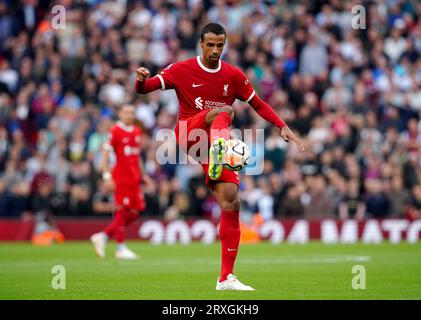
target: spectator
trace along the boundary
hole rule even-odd
[[[390,203],[390,211],[392,217],[401,218],[405,218],[406,213],[411,200],[411,194],[404,186],[403,180],[401,176],[397,175],[392,178],[392,184],[391,189],[387,196]]]
[[[419,162],[418,158],[418,154],[414,152],[410,152],[412,153],[409,153],[409,157],[408,161],[404,164],[403,169],[404,179],[404,183],[406,188],[412,189],[413,186],[419,184],[420,179],[419,177],[420,171],[418,170]]]
[[[179,192],[174,195],[174,200],[173,205],[172,205],[165,211],[164,218],[167,220],[172,220],[182,218],[188,215],[189,213],[189,202],[187,194],[182,192]]]
[[[111,120],[105,117],[98,122],[96,131],[90,135],[87,146],[87,159],[93,162],[95,168],[99,171],[100,169],[102,159],[100,150],[102,146],[106,141],[108,137],[108,131],[111,126]]]
[[[414,185],[411,190],[411,200],[408,207],[407,216],[410,219],[417,219],[421,218],[421,186],[419,185]]]
[[[312,127],[309,132],[308,138],[310,144],[313,149],[313,151],[317,153],[321,153],[323,151],[324,145],[328,140],[329,132],[329,131],[325,124],[323,123],[324,121],[322,117],[316,117],[313,122]]]
[[[43,212],[47,213],[52,214],[54,210],[53,189],[53,182],[48,179],[44,179],[37,184],[37,191],[32,198],[32,211],[36,214]]]
[[[324,94],[322,99],[324,105],[324,109],[331,111],[338,109],[342,107],[350,108],[352,100],[352,95],[350,90],[344,86],[341,80],[335,80],[333,83],[333,87],[329,88]]]
[[[11,147],[8,136],[8,132],[6,128],[2,127],[0,127],[0,172],[4,172],[5,166],[10,148]]]
[[[409,152],[412,151],[416,152],[420,148],[421,138],[421,134],[419,131],[418,127],[418,123],[416,119],[413,118],[408,121],[407,125],[407,129],[402,132],[401,135],[401,142],[405,145]]]
[[[353,179],[348,181],[347,186],[347,190],[344,200],[340,203],[339,212],[339,216],[341,220],[352,219],[361,220],[364,218],[366,209],[365,203],[360,195],[360,188],[358,180]]]
[[[97,186],[97,190],[95,194],[93,195],[92,204],[93,213],[96,214],[111,214],[113,211],[113,197],[112,193],[106,191],[103,181],[98,181]]]
[[[90,198],[92,193],[92,173],[90,164],[87,162],[76,162],[72,164],[70,173],[69,178],[69,200],[68,204],[70,213],[74,215],[81,214],[90,214],[91,212]]]
[[[310,200],[308,204],[305,209],[305,216],[308,218],[321,218],[332,217],[334,213],[334,205],[332,197],[329,193],[326,192],[326,183],[325,178],[321,175],[313,176],[308,184]]]
[[[391,36],[386,39],[385,42],[384,47],[384,51],[387,56],[391,61],[392,63],[396,63],[406,49],[407,47],[407,40],[402,37],[401,36],[401,32],[400,28],[396,27],[394,27],[391,31]]]
[[[385,217],[389,214],[390,208],[390,203],[383,191],[383,187],[380,179],[370,178],[365,180],[365,190],[366,188],[365,202],[367,213],[369,217],[376,218],[381,218]]]
[[[286,194],[284,199],[280,203],[278,211],[278,215],[282,218],[294,218],[298,219],[304,217],[305,209],[300,199],[300,196],[302,192],[303,186],[295,185],[291,185],[286,188]]]
[[[8,196],[6,192],[6,186],[3,178],[0,178],[0,216],[4,216],[7,214]]]
[[[271,220],[273,217],[273,213],[274,201],[269,184],[269,181],[266,179],[261,179],[258,184],[261,189],[262,193],[258,200],[257,199],[256,207],[257,211],[262,217],[265,221],[267,220]]]
[[[328,59],[328,55],[326,49],[323,44],[321,44],[317,38],[317,32],[313,27],[310,31],[307,43],[302,50],[300,58],[300,73],[303,75],[320,76],[327,68]]]

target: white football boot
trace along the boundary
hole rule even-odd
[[[105,258],[105,249],[107,241],[107,239],[101,231],[100,233],[96,233],[91,236],[90,239],[94,247],[96,253],[98,257],[103,258]]]
[[[135,260],[139,259],[139,256],[135,253],[129,249],[125,246],[124,247],[118,248],[116,251],[115,256],[117,259],[128,260]]]
[[[217,280],[216,290],[224,290],[243,291],[255,291],[255,289],[251,287],[240,282],[237,278],[237,277],[232,274],[228,274],[226,281],[219,282],[219,277]]]

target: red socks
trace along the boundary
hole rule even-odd
[[[115,210],[113,221],[104,229],[104,231],[110,239],[115,233],[117,235],[117,229],[121,227],[122,225],[124,228],[125,220],[125,209]]]
[[[238,249],[240,238],[239,211],[222,211],[220,222],[219,235],[221,242],[221,272],[220,281],[225,281],[228,275],[232,273]],[[230,114],[227,112],[222,112],[217,114],[211,125],[210,132],[210,143],[212,143],[216,137],[222,137],[226,140],[229,140],[231,135],[229,130],[232,120]]]
[[[128,212],[124,209],[119,209],[121,210],[116,210],[115,213],[113,221],[104,229],[104,233],[106,233],[109,238],[115,235],[116,243],[120,243],[124,242],[125,234],[125,227],[138,218],[139,215],[134,213],[130,213]]]
[[[126,212],[125,219],[125,226],[129,225],[130,224],[139,217],[139,214],[135,213],[132,213]]]
[[[240,239],[239,211],[222,211],[221,215],[219,232],[219,236],[221,241],[221,254],[222,252],[221,271],[220,282],[225,281],[228,275],[233,272],[234,265],[239,245]]]
[[[217,114],[212,123],[210,130],[210,143],[212,143],[215,138],[218,137],[222,137],[226,140],[230,140],[230,133],[229,128],[231,124],[232,120],[230,114],[227,112],[222,112],[218,114]]]

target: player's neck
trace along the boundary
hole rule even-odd
[[[219,60],[214,62],[215,61],[210,61],[207,59],[202,55],[201,57],[200,55],[200,59],[202,63],[206,68],[211,69],[217,69],[219,66]]]
[[[130,131],[129,132],[133,130],[133,125],[131,124],[127,124],[123,123],[120,119],[117,123],[118,126],[126,131]]]

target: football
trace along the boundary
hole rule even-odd
[[[234,171],[239,171],[247,165],[250,158],[250,152],[248,146],[242,141],[238,139],[229,139],[226,143],[225,153],[223,159],[223,166],[228,169]]]

